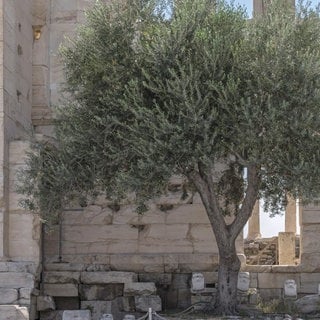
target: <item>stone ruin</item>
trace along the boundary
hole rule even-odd
[[[18,204],[19,196],[15,192],[16,173],[25,163],[25,154],[29,147],[28,138],[32,129],[39,139],[48,139],[52,134],[52,115],[50,106],[58,103],[60,86],[63,82],[62,66],[57,56],[58,48],[65,36],[72,36],[77,25],[84,21],[84,9],[92,4],[95,0],[1,0],[0,5],[0,49],[2,60],[0,67],[1,81],[0,153],[1,157],[0,192],[0,320],[37,320],[62,319],[64,311],[74,311],[68,317],[85,317],[89,310],[93,320],[111,313],[116,320],[134,312],[146,313],[150,306],[156,311],[172,309],[184,309],[195,303],[207,304],[213,301],[217,283],[218,251],[210,225],[198,195],[192,195],[184,201],[180,201],[181,181],[178,177],[172,177],[170,194],[154,201],[149,211],[144,216],[137,216],[128,202],[116,209],[103,199],[98,199],[84,208],[74,208],[64,213],[62,223],[49,234],[44,233],[39,217],[23,210]],[[281,299],[294,291],[302,306],[317,302],[320,279],[320,207],[314,204],[299,209],[300,223],[299,255],[296,254],[296,233],[294,204],[287,207],[285,232],[270,241],[260,250],[260,244],[259,215],[254,212],[250,221],[248,243],[259,244],[257,251],[245,260],[243,234],[237,239],[237,249],[242,262],[243,279],[239,283],[239,298],[249,303],[256,303],[257,293],[263,299]],[[261,261],[262,257],[271,247],[275,259]],[[255,12],[263,10],[262,0],[254,0]],[[292,287],[289,291],[284,284],[289,279]]]

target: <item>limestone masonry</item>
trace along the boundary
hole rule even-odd
[[[70,319],[75,317],[98,320],[105,314],[112,313],[116,320],[131,312],[145,313],[151,305],[154,311],[177,308],[186,308],[199,301],[209,302],[213,299],[217,280],[218,252],[208,218],[197,194],[193,195],[181,202],[181,180],[173,176],[169,195],[154,200],[147,214],[137,216],[129,202],[115,208],[102,198],[84,208],[73,208],[64,212],[61,225],[57,225],[51,233],[45,234],[38,216],[25,211],[18,205],[19,197],[15,192],[15,184],[19,168],[23,167],[32,132],[40,139],[46,139],[52,135],[52,117],[51,106],[59,104],[60,90],[64,80],[62,66],[58,56],[58,48],[65,38],[74,36],[76,27],[84,21],[84,9],[93,4],[96,0],[0,0],[0,201],[0,320]],[[320,281],[320,207],[313,206],[304,207],[300,213],[300,261],[295,260],[295,203],[286,209],[286,231],[272,242],[278,251],[280,265],[247,265],[244,253],[243,234],[237,239],[237,249],[242,262],[242,272],[249,272],[249,292],[243,297],[254,304],[256,296],[254,288],[263,299],[284,297],[284,282],[291,279],[299,297],[309,294],[317,294]],[[192,272],[200,272],[204,278],[205,288],[198,294],[190,292]],[[257,205],[249,227],[249,239],[254,240],[260,236],[258,209]],[[256,12],[264,10],[261,0],[255,0],[254,5]],[[84,310],[68,314],[63,310]]]

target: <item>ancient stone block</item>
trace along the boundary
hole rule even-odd
[[[279,264],[284,265],[294,265],[295,261],[295,233],[293,232],[279,232],[278,240],[279,252]]]
[[[297,298],[297,286],[295,280],[291,279],[287,279],[284,284],[284,297],[287,298]]]
[[[0,279],[1,287],[4,288],[33,288],[34,286],[35,277],[31,274],[30,273],[16,272],[1,272],[0,275]]]
[[[91,205],[87,207],[82,211],[68,212],[64,214],[63,219],[65,225],[108,225],[112,224],[113,220],[113,214],[111,209],[107,208],[103,208],[100,206],[95,205]]]
[[[185,309],[189,307],[191,303],[191,292],[189,288],[187,289],[178,289],[178,293],[177,308],[181,309]]]
[[[114,300],[114,304],[115,302],[119,311],[130,312],[134,312],[135,310],[135,304],[134,297],[129,297],[130,296],[126,297],[119,297]]]
[[[313,210],[308,210],[305,208],[302,215],[301,216],[301,224],[305,225],[310,224],[320,224],[320,219],[319,210],[320,208],[318,207]]]
[[[304,253],[317,253],[319,252],[320,232],[320,224],[311,224],[309,225],[303,225],[301,232],[303,233],[301,244],[301,252]]]
[[[12,304],[18,300],[18,290],[14,289],[6,288],[0,288],[0,305],[3,304]]]
[[[62,320],[63,310],[56,310],[54,311],[46,311],[40,312],[40,319],[43,320]]]
[[[28,308],[26,307],[20,307],[17,305],[0,305],[0,320],[29,320],[29,315]]]
[[[218,282],[218,272],[202,272],[202,273],[204,277],[206,285],[207,284],[214,284]]]
[[[283,288],[283,284],[287,279],[291,279],[295,280],[299,287],[300,281],[300,279],[299,274],[293,273],[259,273],[258,276],[258,287],[261,289],[272,289]]]
[[[151,295],[156,293],[156,287],[154,283],[150,282],[144,282],[146,283],[140,282],[134,282],[130,283],[126,283],[124,286],[124,295],[127,296],[146,295]]]
[[[73,319],[82,320],[91,320],[91,314],[90,310],[67,310],[63,312],[62,320],[75,320]]]
[[[81,300],[89,301],[92,300],[112,300],[123,295],[124,289],[124,284],[120,284],[116,283],[116,284],[93,285],[80,285],[80,294]]]
[[[37,295],[39,294],[38,289],[30,288],[20,288],[19,291],[19,298],[28,299],[30,299],[31,295]]]
[[[238,276],[237,289],[241,291],[248,291],[250,282],[250,274],[247,272],[239,272]]]
[[[81,309],[84,309],[91,310],[92,320],[100,320],[103,314],[110,313],[112,313],[112,302],[110,301],[81,301]]]
[[[309,313],[319,312],[320,310],[320,297],[317,293],[316,295],[308,295],[301,298],[294,302],[295,307],[301,312],[304,313],[308,314]]]
[[[74,271],[72,272],[79,271],[84,271],[86,267],[85,264],[79,263],[48,263],[50,264],[45,264],[45,270],[48,271]]]
[[[45,283],[79,283],[80,279],[80,272],[70,271],[53,271],[51,272],[44,272],[44,276],[43,281]]]
[[[48,295],[55,297],[74,297],[78,296],[78,285],[74,284],[44,284],[44,288],[43,286],[44,292],[47,296]]]
[[[166,222],[172,224],[178,224],[182,222],[184,223],[199,224],[203,224],[210,225],[210,223],[206,212],[203,205],[201,204],[181,204],[173,209],[173,210],[168,211],[167,215],[167,219]]]
[[[160,297],[155,295],[150,295],[148,296],[136,296],[135,299],[136,310],[138,311],[145,312],[149,310],[149,308],[152,308],[153,311],[161,311],[162,309],[162,305]]]
[[[170,285],[172,281],[172,274],[170,273],[139,273],[138,277],[140,282],[153,282],[157,285]]]
[[[146,272],[159,273],[164,273],[164,261],[162,255],[146,254],[127,254],[123,255],[119,254],[114,254],[110,256],[110,265],[112,269],[122,271]]]
[[[205,287],[205,283],[204,276],[202,273],[200,273],[197,272],[192,274],[191,283],[191,292],[194,293],[203,291]]]
[[[118,283],[125,283],[136,282],[137,280],[137,274],[136,274],[132,272],[111,271],[109,272],[81,272],[81,282],[85,284],[99,284]]]
[[[178,270],[180,270],[180,272],[186,273],[200,271],[198,272],[209,271],[217,271],[218,265],[218,254],[202,254],[198,253],[200,254],[194,254],[190,255],[186,254],[178,254],[177,253],[176,258],[178,261]]]
[[[320,253],[312,252],[314,253],[303,253],[301,254],[300,265],[302,271],[305,272],[320,272]]]
[[[300,279],[301,283],[300,286],[299,293],[310,294],[314,294],[318,293],[318,285],[320,282],[320,273],[301,273],[300,275]]]
[[[55,303],[52,297],[50,296],[38,296],[37,299],[37,311],[42,311],[55,310]]]

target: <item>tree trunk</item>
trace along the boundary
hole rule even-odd
[[[241,265],[240,261],[238,257],[235,249],[235,245],[233,243],[233,249],[227,251],[219,249],[219,259],[218,282],[218,288],[216,304],[216,308],[219,314],[226,315],[235,315],[237,312],[237,289],[238,275]]]

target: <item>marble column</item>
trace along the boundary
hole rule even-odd
[[[288,202],[285,211],[285,232],[293,232],[295,235],[296,233],[296,200],[293,198],[289,196],[288,197]]]
[[[253,209],[252,214],[249,220],[248,229],[248,234],[247,239],[249,240],[253,240],[261,237],[260,228],[260,217],[259,200],[257,200]]]

